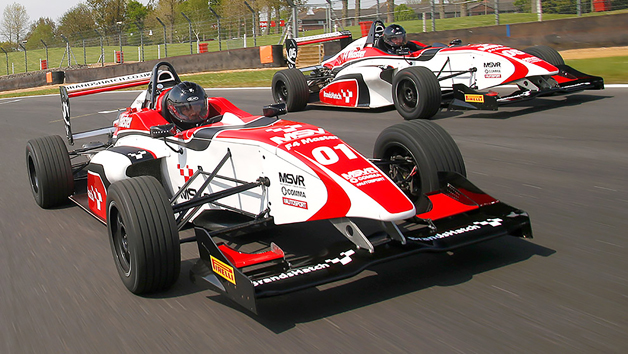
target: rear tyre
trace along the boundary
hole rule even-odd
[[[442,98],[441,88],[437,78],[430,69],[423,67],[410,67],[400,71],[394,76],[392,84],[392,91],[393,101],[396,109],[406,120],[421,119],[429,119],[439,112]]]
[[[439,189],[438,171],[456,172],[466,176],[466,171],[462,157],[456,144],[448,133],[441,127],[434,123],[423,120],[415,120],[394,125],[385,129],[376,140],[373,154],[374,158],[394,162],[381,168],[410,199],[415,205],[418,214],[428,211],[429,207],[428,199],[425,194]]]
[[[40,207],[45,208],[50,208],[68,203],[68,196],[72,195],[74,191],[74,182],[70,160],[68,151],[62,138],[58,136],[46,136],[39,138],[29,140],[26,147],[26,162],[30,186],[35,200]]]
[[[524,49],[523,52],[537,57],[555,66],[559,65],[563,65],[565,64],[564,60],[560,54],[554,49],[548,46],[539,45]]]
[[[163,188],[155,178],[150,176],[142,176],[115,182],[109,188],[107,198],[107,221],[110,243],[117,270],[125,286],[134,294],[146,294],[170,288],[177,280],[180,272],[181,255],[180,250],[180,242],[172,208]]]
[[[276,103],[285,102],[289,112],[304,110],[307,105],[310,96],[307,80],[301,71],[295,68],[280,70],[274,74],[272,82],[272,94]]]

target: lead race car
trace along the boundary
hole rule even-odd
[[[511,207],[481,191],[467,180],[464,162],[455,142],[441,127],[428,121],[405,122],[385,129],[376,140],[373,159],[367,159],[336,136],[320,127],[279,119],[286,111],[284,104],[266,106],[262,116],[247,114],[222,97],[208,97],[192,83],[181,81],[170,63],[160,62],[148,73],[60,87],[68,142],[105,135],[106,141],[87,143],[69,152],[60,136],[48,136],[29,140],[26,149],[26,161],[32,194],[41,208],[51,208],[68,202],[68,198],[107,226],[114,261],[123,284],[136,295],[165,290],[177,281],[180,271],[182,242],[197,242],[200,258],[191,270],[191,278],[221,293],[250,311],[257,312],[257,299],[290,292],[354,276],[370,265],[422,252],[441,252],[505,235],[533,237],[529,218],[524,211]],[[69,98],[148,83],[148,88],[108,127],[77,133],[71,131]],[[180,239],[180,233],[192,232],[193,236]],[[199,120],[188,119],[198,113]]]
[[[272,82],[272,92],[275,102],[286,102],[289,111],[300,111],[309,104],[356,108],[376,108],[394,105],[398,112],[407,120],[422,118],[427,119],[437,114],[441,108],[467,110],[497,110],[499,105],[507,104],[542,96],[565,94],[586,90],[599,90],[604,88],[603,78],[582,73],[566,65],[560,54],[550,47],[538,46],[528,48],[523,51],[497,44],[480,44],[462,45],[459,40],[452,41],[450,45],[436,44],[429,46],[414,40],[395,48],[385,43],[386,35],[382,21],[375,21],[368,35],[352,42],[334,56],[322,62],[322,65],[297,69],[291,68],[279,71],[274,76]],[[501,96],[496,90],[504,85],[516,86],[515,90]],[[294,44],[288,53],[295,59],[297,48]]]

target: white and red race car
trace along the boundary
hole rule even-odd
[[[149,73],[61,87],[63,113],[69,142],[105,134],[109,139],[99,143],[90,142],[69,152],[61,136],[48,136],[29,140],[26,149],[26,161],[33,197],[42,208],[52,208],[71,200],[107,226],[113,257],[121,280],[132,293],[141,294],[167,289],[178,280],[181,260],[180,243],[194,241],[198,244],[200,258],[192,270],[192,277],[254,312],[257,298],[282,294],[353,276],[373,264],[421,252],[445,251],[500,236],[532,237],[530,222],[525,212],[502,203],[478,189],[467,180],[463,159],[453,139],[439,126],[428,121],[405,122],[385,129],[376,141],[373,159],[368,159],[324,128],[278,118],[286,112],[284,104],[266,106],[262,116],[246,113],[222,97],[208,97],[210,116],[205,125],[182,131],[176,129],[164,104],[173,86],[181,81],[171,65],[162,61]],[[70,98],[145,83],[149,86],[109,127],[73,134],[70,124]],[[311,231],[307,239],[301,231],[281,237],[280,226]],[[195,227],[195,236],[181,239],[178,231]],[[320,223],[334,227],[320,228]]]
[[[275,102],[286,102],[288,111],[300,111],[310,104],[357,108],[376,108],[393,105],[405,119],[431,118],[442,108],[466,110],[496,110],[501,105],[542,96],[572,93],[588,89],[600,90],[604,88],[603,78],[582,73],[566,65],[559,53],[550,47],[540,46],[531,47],[523,51],[497,44],[483,44],[461,45],[459,39],[449,45],[437,44],[430,46],[414,41],[392,54],[380,48],[380,36],[384,29],[383,22],[375,21],[368,36],[355,40],[334,56],[326,60],[319,66],[298,69],[292,68],[279,71],[273,77],[272,92]],[[504,96],[493,90],[505,85],[517,86],[516,90]],[[289,53],[295,58],[297,45],[293,45]]]

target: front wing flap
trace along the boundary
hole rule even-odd
[[[585,90],[600,90],[604,89],[604,81],[602,77],[594,76],[583,73],[567,65],[558,65],[559,73],[553,76],[548,80],[554,81],[553,86],[537,90],[521,89],[505,96],[499,96],[496,92],[490,91],[487,93],[477,91],[463,84],[454,84],[452,88],[453,92],[448,95],[453,95],[453,98],[443,96],[443,102],[449,109],[462,110],[498,110],[498,106],[532,99],[537,97],[568,94]],[[532,81],[538,80],[543,81],[548,78],[537,77],[535,78],[528,78]],[[546,86],[540,83],[541,87]]]
[[[438,214],[437,219],[420,222],[404,222],[397,225],[405,237],[405,243],[393,240],[378,246],[373,253],[356,247],[354,243],[347,240],[332,243],[323,253],[290,259],[285,259],[284,267],[274,267],[272,272],[259,272],[252,274],[237,268],[224,254],[206,229],[196,227],[196,236],[199,249],[200,258],[190,272],[191,279],[195,282],[205,280],[211,289],[223,294],[250,311],[257,313],[256,299],[284,294],[332,282],[351,277],[376,264],[423,252],[443,252],[502,236],[533,237],[529,218],[526,212],[498,201],[483,193],[460,175],[448,174],[441,174],[442,192],[472,206],[463,211],[449,216],[447,212]]]

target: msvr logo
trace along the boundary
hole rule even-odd
[[[295,175],[288,173],[283,173],[279,172],[279,177],[280,183],[292,184],[294,185],[301,186],[305,187],[304,178],[303,176],[299,175]]]

